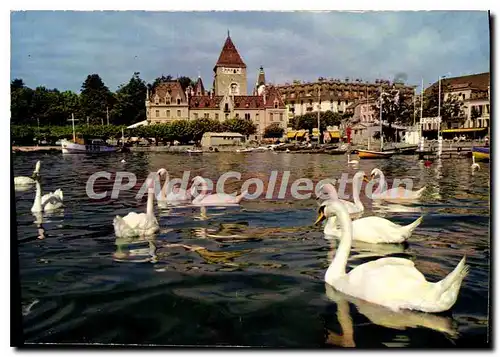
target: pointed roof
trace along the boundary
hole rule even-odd
[[[265,75],[263,67],[261,65],[257,82],[257,86],[264,85],[266,84],[265,77]]]
[[[201,77],[198,77],[198,79],[196,83],[194,88],[194,92],[196,96],[201,96],[205,95],[205,91],[203,83]]]
[[[232,67],[241,68],[246,68],[246,64],[243,61],[238,52],[228,33],[228,36],[225,42],[217,62],[213,70],[220,66]]]

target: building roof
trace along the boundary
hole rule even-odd
[[[169,94],[173,101],[180,97],[182,102],[186,102],[186,97],[185,93],[182,89],[180,82],[175,80],[173,81],[163,82],[158,84],[154,89],[151,98],[155,99],[154,98],[156,94],[160,98],[165,98]]]
[[[217,136],[242,137],[244,137],[245,136],[241,134],[236,132],[206,132],[202,135],[205,136],[203,137],[208,136],[212,137]]]
[[[233,96],[234,108],[235,110],[240,109],[264,109],[264,101],[262,96]]]
[[[195,96],[197,95],[190,97],[189,101],[189,105],[190,109],[204,108],[211,109],[218,109],[221,101],[222,101],[223,97],[224,96],[213,96],[211,97],[206,95],[204,96]]]
[[[265,89],[264,95],[266,96],[265,107],[268,108],[274,108],[274,104],[276,100],[278,104],[278,109],[285,109],[286,107],[284,101],[278,88],[274,86],[270,85],[267,85]]]
[[[488,90],[488,86],[490,85],[490,71],[482,73],[464,76],[448,78],[441,79],[441,86],[449,86],[451,90],[467,89],[483,90]],[[438,81],[434,82],[427,90],[435,86],[438,86]]]
[[[246,64],[243,61],[238,52],[228,33],[228,36],[221,51],[220,55],[214,69],[215,72],[216,67],[223,66],[229,67],[246,68]]]

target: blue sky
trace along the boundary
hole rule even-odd
[[[253,88],[260,64],[264,66],[267,80],[276,83],[290,82],[295,79],[315,81],[318,77],[372,80],[376,78],[392,79],[401,72],[407,77],[406,83],[418,85],[422,76],[425,83],[436,81],[439,75],[448,74],[455,76],[490,71],[490,61],[488,12],[480,12],[322,12],[159,12],[129,11],[115,12],[30,11],[11,13],[11,78],[22,78],[29,87],[43,86],[79,92],[82,83],[88,74],[98,73],[113,92],[120,84],[128,82],[134,71],[140,72],[142,78],[148,82],[163,74],[186,75],[195,78],[201,74],[206,87],[212,88],[213,68],[229,30],[234,43],[247,66],[249,88]]]

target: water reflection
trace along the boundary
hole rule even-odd
[[[342,334],[337,334],[330,330],[328,332],[327,343],[344,347],[356,347],[353,323],[349,307],[349,303],[353,304],[359,312],[365,316],[374,324],[395,330],[402,330],[420,328],[430,329],[444,334],[451,339],[456,339],[459,335],[457,323],[451,317],[434,314],[423,313],[407,310],[403,310],[396,312],[378,305],[367,302],[342,293],[336,290],[330,285],[325,283],[325,290],[327,298],[337,304],[337,318],[342,330]],[[399,342],[401,348],[410,341],[390,341],[393,342]]]
[[[115,240],[116,250],[113,254],[113,260],[117,262],[142,263],[147,262],[155,263],[159,261],[156,253],[157,247],[154,238],[148,237],[143,239],[131,238],[118,238]]]

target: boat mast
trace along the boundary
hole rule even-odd
[[[72,122],[73,138],[73,142],[76,143],[75,127],[75,124],[74,113],[72,113]]]
[[[382,116],[382,96],[383,90],[381,86],[380,101],[380,137],[380,151],[383,151],[383,133]]]

